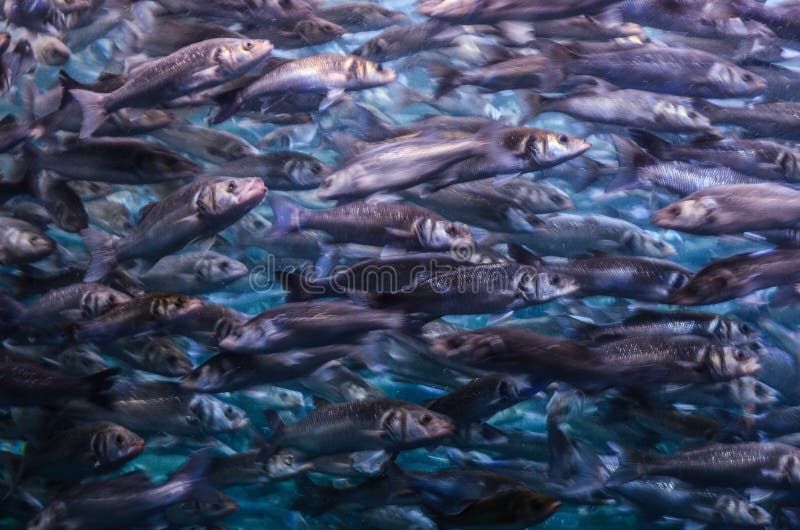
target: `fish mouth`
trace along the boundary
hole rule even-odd
[[[674,217],[667,212],[665,208],[654,213],[651,218],[653,224],[660,227],[667,228],[673,228],[677,225],[673,222]]]
[[[268,192],[265,183],[259,178],[253,178],[246,186],[240,195],[239,204],[246,207],[254,207],[262,203]]]
[[[761,370],[761,366],[759,360],[756,358],[751,358],[744,361],[740,364],[739,377],[744,376],[752,376],[758,374]]]

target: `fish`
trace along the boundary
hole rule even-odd
[[[29,263],[38,261],[53,253],[56,249],[54,240],[37,227],[24,221],[7,217],[0,217],[0,264],[4,265],[21,264]]]
[[[183,247],[193,241],[208,238],[233,223],[250,210],[262,202],[268,192],[260,178],[234,179],[218,178],[199,180],[184,186],[162,200],[147,206],[139,222],[133,230],[122,238],[107,235],[93,229],[85,229],[82,234],[93,256],[85,280],[91,281],[103,278],[118,262],[140,257],[159,258]],[[163,227],[171,227],[168,232]]]
[[[281,233],[304,230],[317,230],[327,233],[332,241],[378,246],[389,246],[417,250],[448,250],[454,248],[470,246],[474,244],[471,233],[466,225],[450,221],[427,209],[408,205],[386,202],[382,203],[354,202],[327,210],[314,210],[304,209],[282,198],[270,197],[270,204],[275,215],[273,229]]]
[[[190,252],[182,254],[164,256],[138,278],[147,290],[154,291],[170,290],[180,294],[199,294],[216,291],[237,280],[246,276],[249,272],[246,265],[238,261],[212,251],[205,252]]]
[[[278,427],[277,439],[271,441],[267,447],[293,448],[307,456],[317,456],[340,453],[357,450],[386,449],[397,451],[433,444],[455,431],[452,421],[445,416],[411,403],[389,399],[373,399],[325,406],[317,408],[304,418],[297,422]],[[270,414],[275,425],[281,425],[281,420],[274,414]],[[263,451],[262,457],[268,456],[268,451]]]
[[[181,469],[176,472],[165,482],[158,486],[152,485],[146,475],[140,472],[81,486],[75,486],[63,494],[43,509],[30,523],[30,529],[40,529],[55,528],[62,525],[86,528],[113,528],[116,523],[112,521],[118,517],[128,521],[142,521],[164,508],[190,500],[214,499],[213,495],[206,481],[205,474],[211,458],[210,451],[197,451]]]
[[[221,84],[250,70],[266,59],[273,49],[272,43],[265,40],[231,39],[220,38],[206,40],[180,49],[165,57],[140,66],[122,87],[108,94],[101,94],[75,88],[69,92],[81,106],[83,118],[80,134],[81,138],[89,137],[98,128],[111,112],[127,107],[147,106],[177,98],[202,89]]]
[[[333,168],[315,157],[298,152],[276,152],[264,154],[250,154],[243,156],[237,156],[234,160],[223,163],[207,171],[209,175],[224,175],[239,178],[254,176],[261,177],[268,189],[289,191],[296,190],[308,190],[317,188],[328,175],[333,172]],[[226,149],[226,153],[231,152]]]

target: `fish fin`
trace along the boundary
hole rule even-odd
[[[492,327],[501,324],[510,320],[514,313],[514,311],[506,311],[508,312],[498,315],[494,315],[488,319],[486,326]]]
[[[414,233],[408,230],[398,228],[390,227],[384,227],[385,231],[390,235],[394,237],[406,239],[404,238],[410,238],[414,236]]]
[[[535,40],[535,25],[529,22],[517,21],[500,21],[495,25],[499,32],[499,37],[508,42],[516,46],[526,46]]]
[[[107,119],[108,114],[103,105],[106,95],[82,89],[74,89],[69,92],[80,105],[82,113],[82,122],[79,137],[84,138],[90,137],[103,123]]]
[[[170,477],[170,482],[185,482],[189,484],[190,488],[188,494],[189,499],[197,500],[203,502],[216,502],[218,499],[216,492],[207,479],[208,470],[214,453],[213,449],[207,448],[194,452],[185,464]]]
[[[4,326],[12,325],[15,327],[24,319],[25,307],[10,295],[0,292],[0,322],[1,320]]]
[[[329,90],[324,99],[320,103],[319,107],[319,111],[322,112],[326,110],[335,104],[344,96],[345,90],[341,88],[335,88]]]
[[[211,123],[215,125],[224,122],[233,116],[241,108],[243,101],[240,90],[237,89],[217,96],[214,100],[217,104],[220,107],[211,119]]]
[[[460,86],[460,81],[461,71],[438,63],[430,63],[425,66],[431,73],[434,76],[439,78],[434,94],[434,98],[438,99]]]
[[[657,156],[672,146],[672,144],[656,135],[647,131],[638,129],[631,129],[629,132],[633,141],[647,151],[653,153]]]
[[[516,243],[508,243],[508,254],[511,259],[523,264],[538,267],[545,265],[544,261],[541,258],[531,251]]]
[[[608,442],[609,447],[619,455],[619,466],[612,474],[606,482],[606,486],[618,486],[637,479],[643,476],[645,472],[642,463],[642,455],[636,451],[619,446],[612,442]]]
[[[562,333],[567,337],[575,339],[587,339],[592,330],[596,330],[601,328],[588,318],[570,314],[564,315],[556,315],[554,319],[561,329]]]
[[[95,229],[89,228],[80,231],[85,245],[90,254],[90,261],[88,269],[83,281],[90,282],[99,281],[111,272],[117,264],[116,253],[114,244],[119,238]]]
[[[218,64],[193,73],[188,83],[187,89],[190,88],[194,90],[196,87],[200,87],[207,84],[212,81],[220,75],[220,68]]]
[[[275,275],[281,285],[282,289],[286,291],[286,302],[290,302],[309,301],[314,299],[315,295],[305,288],[305,282],[301,273],[290,271],[276,271]]]
[[[532,232],[535,230],[534,226],[540,226],[546,223],[541,218],[533,214],[528,213],[516,208],[509,208],[506,214],[507,220],[514,229],[523,232]]]
[[[580,56],[580,55],[568,47],[551,40],[539,38],[534,43],[535,47],[539,49],[543,55],[547,56],[550,59],[561,63],[565,63]]]
[[[119,373],[119,368],[110,368],[88,376],[82,379],[88,384],[88,400],[104,408],[109,409],[113,408],[113,397],[108,393],[114,383],[113,377]]]
[[[288,199],[275,195],[271,195],[268,200],[274,214],[275,220],[273,224],[272,229],[275,234],[284,235],[301,229],[300,216],[303,209],[299,206]]]
[[[269,437],[265,440],[260,449],[257,460],[261,462],[265,461],[273,454],[277,451],[282,440],[285,429],[285,424],[276,410],[266,410],[264,413],[267,425],[271,431]]]
[[[615,178],[610,182],[606,188],[606,192],[612,192],[639,187],[639,181],[637,177],[637,168],[654,163],[656,160],[632,142],[617,135],[611,135],[617,154],[619,169]]]

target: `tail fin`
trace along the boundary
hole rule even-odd
[[[569,314],[564,315],[557,315],[554,317],[556,322],[559,326],[566,337],[574,339],[587,339],[591,338],[595,331],[600,329],[600,327],[587,318]]]
[[[111,368],[88,376],[83,379],[88,386],[88,400],[104,408],[111,408],[113,405],[113,399],[109,392],[114,383],[113,377],[119,373],[119,368]]]
[[[621,447],[613,443],[609,442],[609,446],[619,455],[619,466],[613,473],[606,482],[606,486],[619,486],[642,477],[645,473],[645,469],[642,460],[642,455],[635,451]]]
[[[606,191],[611,192],[638,187],[639,183],[637,176],[637,168],[654,163],[655,159],[633,143],[617,135],[612,135],[612,139],[616,149],[618,161],[619,169],[616,176],[607,186]]]
[[[214,99],[215,101],[219,107],[219,108],[211,120],[211,124],[219,124],[227,120],[231,117],[241,108],[243,101],[240,90],[237,89],[223,94]]]
[[[301,229],[300,216],[303,209],[299,206],[287,199],[273,195],[272,194],[268,199],[274,214],[275,219],[272,229],[276,234],[286,234],[297,231]]]
[[[297,302],[314,300],[317,296],[304,287],[303,274],[289,271],[279,271],[276,274],[283,289],[287,291],[286,302]]]
[[[460,79],[461,73],[459,70],[437,63],[431,63],[427,65],[427,67],[433,75],[439,78],[434,95],[437,99],[449,92],[460,86]]]
[[[84,138],[90,137],[103,123],[107,119],[108,114],[104,107],[105,94],[99,94],[95,92],[81,89],[74,89],[69,92],[77,101],[81,108],[83,117],[79,137]]]
[[[259,452],[257,460],[262,463],[278,450],[283,437],[285,426],[277,411],[273,410],[268,410],[264,412],[267,424],[271,431],[269,437],[262,446]]]
[[[577,53],[566,46],[560,44],[548,39],[540,39],[535,40],[535,46],[540,50],[542,54],[554,61],[564,64],[579,57]]]
[[[118,238],[109,235],[104,232],[94,229],[88,228],[81,231],[84,243],[90,254],[90,263],[83,281],[90,282],[99,281],[109,274],[117,264],[116,254],[114,243]]]
[[[671,143],[661,138],[656,135],[646,131],[637,129],[632,129],[630,134],[635,143],[656,157],[661,158],[663,153],[667,151],[672,145]]]
[[[177,471],[170,477],[169,482],[175,484],[184,483],[189,485],[185,498],[181,501],[191,500],[195,500],[212,503],[218,499],[217,492],[208,481],[207,474],[213,455],[213,449],[203,449],[192,454],[187,462]]]
[[[5,293],[0,293],[0,316],[1,328],[17,327],[24,317],[25,307],[12,297]]]

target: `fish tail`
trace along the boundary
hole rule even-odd
[[[225,93],[215,98],[215,101],[219,107],[219,108],[212,118],[211,123],[216,125],[224,122],[234,115],[241,107],[243,101],[240,90],[234,90]]]
[[[660,153],[664,153],[671,145],[668,141],[664,140],[658,136],[647,131],[636,129],[634,129],[629,132],[633,141],[647,151],[658,157]]]
[[[593,331],[600,328],[588,319],[574,315],[568,314],[563,315],[556,315],[554,319],[566,337],[577,339],[586,339],[591,337]]]
[[[431,63],[427,65],[427,67],[433,75],[439,78],[435,91],[434,96],[437,99],[443,96],[461,85],[461,73],[459,70],[437,63]]]
[[[619,455],[619,465],[606,482],[606,486],[619,486],[637,479],[643,476],[645,472],[642,455],[635,451],[630,449],[624,448],[613,443],[609,442],[609,446]]]
[[[283,289],[287,291],[286,302],[297,302],[314,300],[317,296],[305,288],[305,282],[301,273],[289,271],[280,271],[275,274]]]
[[[190,485],[188,492],[184,500],[197,500],[201,502],[215,502],[218,498],[216,491],[211,485],[207,477],[208,469],[213,457],[213,450],[209,449],[203,449],[192,454],[187,462],[177,471],[170,477],[170,482],[179,483],[186,483]]]
[[[80,138],[86,138],[91,136],[103,123],[107,119],[108,114],[104,106],[105,95],[90,91],[81,89],[74,89],[69,91],[71,95],[79,104],[81,108],[83,117],[79,134]]]
[[[276,410],[266,410],[264,413],[267,425],[270,430],[270,435],[264,442],[261,447],[257,459],[260,462],[264,462],[279,449],[282,441],[285,428],[285,424],[278,414]]]
[[[100,280],[110,273],[113,268],[117,265],[116,251],[114,245],[117,238],[95,229],[88,228],[81,231],[81,235],[85,245],[90,254],[90,263],[84,281],[88,282],[92,282]]]
[[[272,195],[268,199],[274,214],[275,220],[272,228],[275,233],[280,234],[286,234],[300,230],[301,226],[300,219],[302,208],[289,200],[284,198]]]
[[[95,373],[83,378],[88,387],[88,400],[104,408],[109,409],[113,407],[113,398],[109,392],[114,383],[113,377],[119,373],[119,368],[111,368]]]
[[[4,326],[17,327],[23,319],[25,310],[24,306],[12,297],[5,293],[0,293],[0,321],[2,321]]]
[[[612,135],[612,139],[616,149],[619,168],[617,175],[608,185],[606,189],[607,192],[613,192],[638,187],[639,183],[637,176],[637,169],[652,162],[654,159],[648,154],[632,142],[617,135]]]

